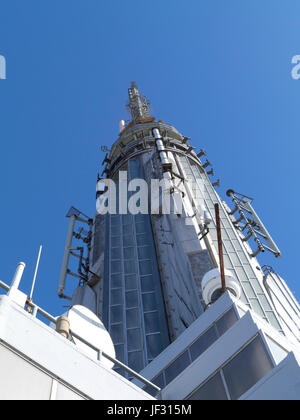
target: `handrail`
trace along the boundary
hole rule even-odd
[[[71,336],[79,340],[84,344],[88,346],[98,354],[98,359],[100,362],[102,356],[115,364],[133,376],[144,384],[154,389],[157,393],[157,398],[160,398],[161,388],[151,382],[118,360],[112,357],[83,338],[71,330],[70,331]],[[57,319],[37,305],[32,302],[28,300],[27,303],[27,307],[30,307],[32,310],[31,314],[35,317],[39,314],[41,315],[49,321],[56,325]],[[7,293],[11,288],[6,284],[0,280],[0,288],[4,289]]]

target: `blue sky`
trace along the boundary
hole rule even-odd
[[[101,145],[110,146],[118,134],[118,119],[129,119],[125,106],[129,81],[136,80],[141,90],[150,99],[154,116],[172,124],[185,135],[191,137],[193,146],[205,149],[221,183],[220,194],[225,198],[226,189],[231,188],[255,198],[254,206],[281,249],[283,256],[279,260],[265,254],[260,259],[261,264],[271,264],[286,280],[299,300],[300,284],[298,280],[299,192],[298,168],[300,121],[300,81],[291,79],[292,57],[300,52],[300,2],[291,0],[184,0],[110,0],[0,0],[0,53],[7,59],[7,80],[0,80],[0,134],[1,142],[0,165],[1,202],[0,213],[0,279],[10,284],[17,262],[23,259],[27,264],[21,289],[29,291],[39,244],[44,245],[35,297],[36,302],[54,314],[60,314],[65,302],[58,300],[56,293],[67,227],[66,212],[72,204],[92,216],[95,210],[95,187],[97,172],[103,159]]]

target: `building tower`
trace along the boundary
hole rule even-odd
[[[96,214],[92,220],[73,208],[68,215],[70,219],[70,226],[59,288],[59,296],[66,297],[66,275],[73,275],[81,280],[72,298],[72,303],[86,306],[102,319],[112,337],[115,346],[117,358],[139,373],[188,329],[221,296],[221,278],[215,205],[219,205],[226,286],[231,295],[279,333],[298,346],[299,332],[299,307],[283,280],[268,267],[261,267],[256,257],[261,252],[269,251],[279,258],[280,252],[252,207],[252,199],[231,190],[227,193],[232,205],[228,206],[219,196],[215,188],[219,186],[219,180],[212,180],[214,172],[204,150],[196,151],[187,138],[181,134],[171,125],[150,116],[149,103],[139,92],[136,84],[132,83],[129,89],[129,108],[132,120],[127,124],[121,120],[119,136],[104,160],[104,170],[97,184],[97,202],[103,201],[106,193],[105,178],[115,181],[117,196],[117,214]],[[149,196],[138,195],[140,200],[148,198],[147,210],[137,214],[131,214],[127,208],[128,201],[138,193],[142,184],[140,179],[147,183]],[[76,248],[80,261],[77,274],[69,268],[69,257],[76,253],[71,246],[73,236],[87,244],[88,254],[84,259],[82,247]],[[165,180],[159,192],[153,192],[153,180]],[[89,231],[75,231],[75,223],[81,222],[89,227]],[[171,212],[165,211],[162,199],[169,195]],[[128,196],[124,198],[123,192],[128,190]]]

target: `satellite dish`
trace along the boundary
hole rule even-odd
[[[79,305],[75,305],[68,311],[67,316],[69,320],[71,331],[75,333],[91,344],[95,347],[101,350],[114,359],[116,356],[115,349],[110,335],[101,321],[94,313],[84,306]],[[95,359],[98,359],[98,353],[78,339],[72,336],[73,341],[77,347],[89,356]],[[109,369],[113,368],[114,364],[103,356],[100,362]]]

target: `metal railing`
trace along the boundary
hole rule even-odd
[[[97,358],[100,363],[102,357],[107,359],[119,367],[125,370],[128,374],[132,376],[141,382],[145,385],[152,388],[157,392],[156,398],[161,400],[161,388],[151,382],[124,364],[103,351],[92,344],[71,330],[70,331],[70,336],[77,339],[97,353]],[[31,301],[27,300],[26,304],[27,306],[25,310],[31,314],[32,316],[36,318],[38,314],[45,318],[56,326],[57,319],[37,305]],[[10,286],[1,281],[0,282],[0,286],[4,291],[9,292]]]

